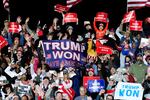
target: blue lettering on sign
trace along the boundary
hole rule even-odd
[[[139,96],[139,92],[141,91],[137,90],[134,90],[133,93],[133,97],[136,95],[137,98]]]
[[[131,96],[132,94],[132,90],[127,90],[126,93],[127,96]]]
[[[128,96],[137,97],[139,96],[139,92],[141,91],[137,90],[130,90],[120,89],[119,92],[119,96],[126,96],[124,95]]]
[[[126,85],[122,85],[122,88],[131,89],[139,89],[139,86],[134,86]]]
[[[124,96],[124,94],[125,90],[121,90],[120,88],[119,95],[120,96]]]

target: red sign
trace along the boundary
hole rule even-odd
[[[99,46],[101,47],[97,47],[96,52],[97,50],[97,54],[112,54],[113,52],[113,51],[110,47],[104,46]]]
[[[66,13],[64,16],[64,20],[63,21],[64,23],[75,22],[77,23],[78,21],[77,14],[75,13]]]
[[[64,12],[65,10],[65,12],[69,10],[70,9],[66,6],[64,6],[62,5],[58,4],[54,6],[55,10],[56,11],[60,13]]]
[[[107,46],[102,45],[100,42],[101,41],[96,41],[96,50],[97,54],[112,54],[113,53],[113,49]]]
[[[133,31],[142,31],[143,30],[142,25],[142,21],[130,21],[130,30]]]
[[[15,22],[10,22],[9,25],[9,32],[15,33],[19,33],[19,24]]]
[[[5,38],[1,36],[0,37],[0,49],[1,49],[6,46],[8,45],[7,39],[6,41]]]
[[[91,80],[100,80],[100,77],[96,76],[84,76],[83,79],[83,85],[86,89],[88,86],[88,81]]]
[[[132,11],[131,11],[125,14],[123,19],[123,23],[126,23],[131,21],[132,20],[136,20],[136,15],[134,10]]]
[[[104,12],[99,12],[96,14],[95,21],[105,22],[106,23],[107,22],[108,14]]]

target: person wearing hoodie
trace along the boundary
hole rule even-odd
[[[144,96],[145,100],[149,99],[148,100],[150,99],[150,73],[148,73],[145,80],[144,81],[142,85],[143,85],[144,91]]]

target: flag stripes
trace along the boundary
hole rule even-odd
[[[150,0],[148,0],[146,4],[147,7],[150,7]]]
[[[149,7],[150,7],[150,0],[127,0],[127,5],[128,9],[138,9],[146,6]]]
[[[67,6],[69,8],[70,8],[75,5],[77,4],[82,0],[66,0]]]

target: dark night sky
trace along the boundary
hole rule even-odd
[[[89,20],[93,21],[93,19],[96,14],[96,12],[101,11],[107,12],[109,15],[110,23],[109,27],[112,28],[112,27],[116,28],[119,24],[123,16],[126,11],[126,0],[82,0],[79,4],[74,7],[73,6],[70,10],[70,12],[77,12],[80,22],[81,23],[83,23],[83,20]],[[31,20],[35,25],[37,22],[39,18],[43,24],[46,23],[50,23],[53,17],[56,16],[60,16],[62,15],[54,11],[54,5],[58,3],[63,4],[65,4],[65,0],[10,0],[10,1],[11,21],[15,21],[16,16],[24,16],[25,19],[28,16],[32,17],[31,18]],[[137,19],[142,20],[149,16],[150,16],[150,8],[144,8],[136,10],[137,18]],[[3,7],[2,0],[0,2],[0,26],[4,25],[3,24],[4,19],[7,19],[7,11],[5,11]]]

